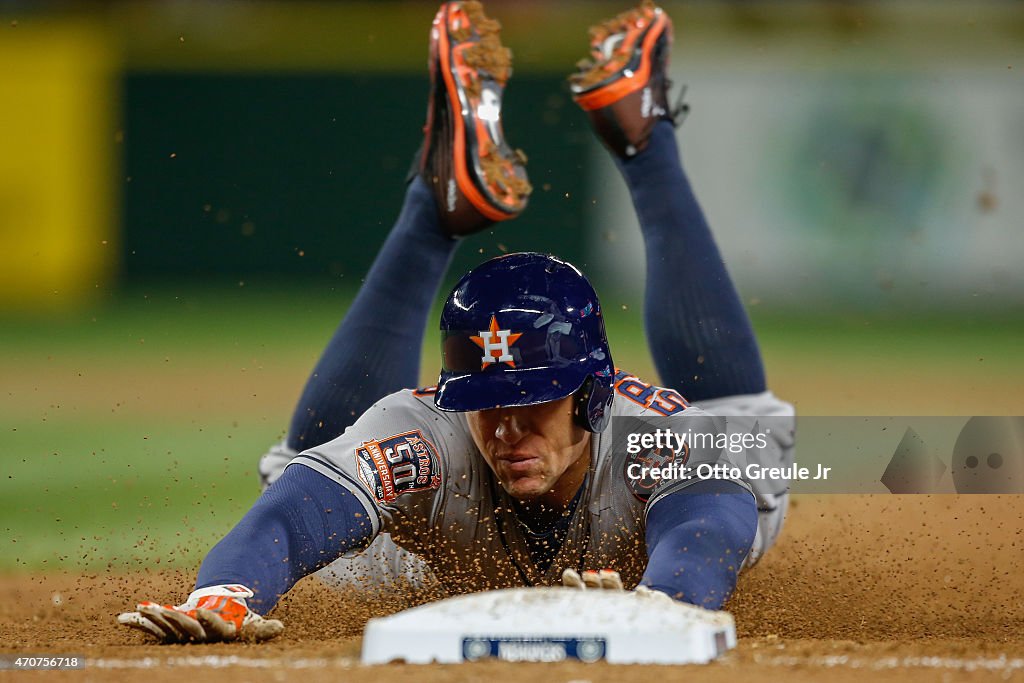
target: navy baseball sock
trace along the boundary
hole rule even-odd
[[[424,331],[431,306],[457,243],[441,231],[433,192],[418,176],[409,185],[400,215],[378,254],[355,299],[328,344],[307,383],[292,418],[287,440],[289,448],[301,451],[337,437],[378,399],[401,389],[416,386]]]
[[[645,325],[649,346],[662,383],[679,390],[689,400],[696,401],[738,394],[758,393],[765,390],[765,374],[754,332],[681,164],[672,123],[664,121],[657,124],[647,148],[635,157],[617,162],[631,192],[645,242],[646,262]]]

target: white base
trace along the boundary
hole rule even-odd
[[[409,663],[454,663],[494,657],[508,661],[558,661],[569,659],[626,664],[640,663],[681,664],[708,663],[736,644],[734,620],[728,612],[707,610],[674,601],[663,595],[646,596],[632,592],[554,588],[518,588],[464,595],[410,609],[388,617],[371,619],[367,624],[363,638],[362,663],[381,664],[397,660]]]

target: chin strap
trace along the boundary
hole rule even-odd
[[[595,380],[592,376],[588,376],[574,395],[574,412],[573,417],[577,425],[588,431],[593,431],[589,418],[589,406]]]

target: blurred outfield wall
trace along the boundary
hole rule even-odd
[[[123,284],[157,281],[269,281],[300,278],[354,284],[361,278],[399,208],[406,170],[420,139],[427,83],[424,67],[433,2],[240,3],[122,2],[6,5],[0,14],[0,47],[6,64],[0,82],[8,124],[0,173],[0,197],[38,196],[33,211],[0,210],[0,247],[9,277],[0,277],[0,306],[43,300],[71,305],[80,297]],[[771,306],[888,307],[1017,306],[1024,288],[1019,262],[1024,255],[1024,6],[1017,2],[828,3],[791,1],[666,3],[677,24],[675,80],[689,84],[693,112],[680,132],[688,168],[745,296]],[[527,150],[535,192],[530,210],[516,224],[467,240],[453,269],[455,273],[503,250],[548,249],[580,263],[599,281],[635,291],[643,280],[637,235],[624,189],[567,94],[563,77],[585,50],[585,26],[624,7],[620,2],[488,2],[516,56],[516,75],[506,95],[505,126],[510,142]],[[45,51],[43,39],[82,32],[108,57],[95,79],[39,72],[43,51],[82,71],[91,63],[73,50]],[[21,97],[30,84],[80,98],[80,105],[57,95],[51,110],[63,113],[67,134],[53,137]],[[60,252],[73,256],[57,270],[41,268]],[[31,133],[47,145],[16,145]],[[43,208],[73,207],[58,217]],[[55,181],[54,169],[74,170]]]
[[[64,310],[91,295],[98,284],[105,284],[113,274],[118,257],[113,140],[116,104],[116,59],[103,25],[93,21],[61,22],[22,32],[14,18],[0,25],[0,308]]]
[[[678,133],[685,164],[732,272],[748,302],[768,307],[950,312],[954,310],[1019,310],[1024,299],[1024,54],[1024,4],[933,3],[919,6],[895,2],[867,8],[843,37],[833,28],[792,25],[763,33],[756,41],[736,30],[715,37],[689,36],[684,25],[673,65],[675,79],[687,84],[692,112]],[[601,198],[591,211],[593,259],[636,289],[642,285],[643,255],[633,212],[616,171],[597,153],[591,194]],[[798,16],[797,7],[778,9]]]

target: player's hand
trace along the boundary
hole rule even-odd
[[[613,570],[585,571],[581,574],[572,568],[566,568],[562,575],[562,583],[564,587],[583,589],[625,590],[619,573]]]
[[[276,636],[285,628],[280,620],[266,619],[247,608],[245,600],[255,594],[243,585],[222,585],[200,589],[193,592],[184,604],[177,606],[163,605],[153,602],[142,602],[137,605],[137,611],[123,613],[118,616],[118,622],[126,626],[143,631],[155,637],[163,643],[208,642],[228,641],[238,639],[254,641],[264,641]]]
[[[563,571],[562,582],[564,587],[574,588],[583,590],[590,589],[625,591],[619,572],[613,570],[585,571],[581,574],[572,568],[568,568]],[[671,597],[666,594],[641,585],[634,590],[628,592],[640,599],[663,600],[673,601]]]

